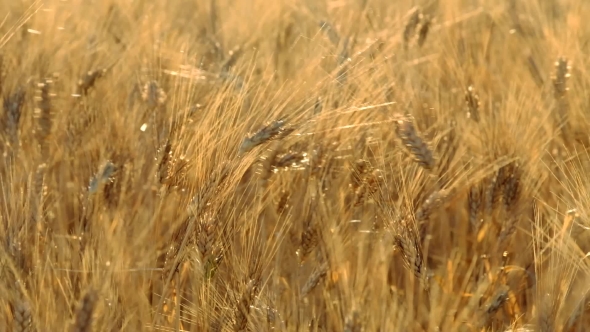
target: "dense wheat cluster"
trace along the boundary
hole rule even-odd
[[[136,0],[1,0],[0,5],[0,93],[3,100],[0,123],[0,331],[446,331],[584,331],[590,328],[590,127],[590,28],[585,22],[590,1],[441,0],[425,1],[347,0],[182,0],[160,1]]]

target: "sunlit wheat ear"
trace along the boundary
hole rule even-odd
[[[218,221],[207,212],[197,223],[197,239],[196,239],[198,251],[199,251],[204,274],[206,278],[213,277],[224,256],[224,251],[222,246],[217,239],[217,231]]]
[[[432,152],[428,146],[419,135],[411,120],[407,118],[397,117],[399,118],[395,121],[396,127],[396,133],[404,146],[410,153],[419,165],[428,170],[432,170],[435,165],[435,160]]]
[[[474,86],[469,86],[465,93],[465,100],[468,110],[468,117],[478,123],[480,119],[480,102],[479,97],[476,92]]]
[[[10,97],[5,99],[3,105],[5,114],[6,124],[6,129],[9,139],[8,143],[15,149],[18,145],[19,127],[22,111],[22,107],[24,102],[25,94],[24,90],[20,89],[13,93]]]
[[[27,332],[32,331],[32,318],[31,309],[29,305],[26,301],[20,300],[15,303],[13,307],[13,327],[12,332]]]
[[[285,128],[285,120],[275,120],[258,131],[249,137],[245,138],[240,147],[240,154],[247,153],[255,147],[278,137],[290,133],[291,129]]]
[[[101,69],[97,70],[92,70],[87,72],[83,77],[78,80],[76,87],[76,91],[73,97],[78,97],[86,95],[90,89],[94,86],[98,79],[102,77],[106,73],[106,69]]]
[[[148,82],[142,87],[141,92],[141,97],[144,103],[150,108],[155,108],[164,105],[167,99],[167,96],[163,89],[160,87],[157,81],[152,80]]]
[[[359,206],[363,204],[366,198],[374,195],[377,191],[383,179],[383,175],[381,171],[372,167],[366,160],[360,159],[351,164],[351,186],[354,191],[355,197],[353,202],[353,206]]]
[[[308,295],[327,275],[329,270],[329,267],[327,263],[323,263],[315,268],[303,286],[301,290],[301,295],[304,296]]]
[[[242,293],[241,297],[236,305],[235,316],[235,321],[233,329],[236,332],[247,331],[248,321],[250,314],[252,304],[253,305],[255,298],[258,294],[260,285],[260,281],[255,278],[248,281]]]
[[[81,301],[75,314],[74,321],[73,325],[71,327],[70,332],[87,332],[92,331],[93,316],[97,299],[97,295],[94,290],[89,290],[84,296]]]
[[[370,174],[364,177],[363,181],[360,187],[356,190],[355,195],[355,199],[353,203],[354,206],[358,206],[362,205],[366,198],[374,196],[377,192],[379,188],[383,181],[383,175],[381,171],[377,169],[373,169]]]

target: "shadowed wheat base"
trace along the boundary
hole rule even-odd
[[[126,1],[4,1],[0,6],[0,93],[3,99],[0,120],[0,331],[584,331],[590,324],[590,178],[590,101],[587,97],[590,85],[590,30],[584,22],[590,1],[395,1],[240,1],[218,0]]]

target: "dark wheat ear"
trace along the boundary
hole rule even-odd
[[[233,66],[234,66],[237,61],[239,57],[243,52],[242,47],[238,46],[228,52],[228,57],[224,61],[222,65],[221,66],[221,72],[227,73],[231,68]]]
[[[483,328],[487,326],[493,317],[504,305],[508,301],[509,297],[509,288],[506,286],[501,286],[493,295],[483,307],[482,309],[481,316],[479,320],[480,328]]]
[[[590,303],[589,300],[589,295],[590,294],[586,293],[577,304],[574,308],[570,316],[565,324],[566,329],[564,330],[568,331],[572,330],[577,324],[579,319],[584,315],[584,313],[587,309]]]
[[[21,90],[20,88],[8,98],[5,99],[3,105],[5,113],[7,133],[9,138],[9,144],[15,149],[18,145],[19,127],[22,111],[22,107],[24,103],[25,93],[22,88]]]
[[[418,30],[418,47],[422,47],[426,41],[427,36],[429,31],[432,24],[432,20],[430,16],[428,15],[421,15],[420,18],[420,27]]]
[[[406,48],[407,48],[409,44],[412,40],[415,35],[415,32],[417,28],[420,23],[421,15],[422,15],[420,9],[416,9],[412,14],[408,20],[408,21],[405,26],[403,34],[404,43]]]
[[[87,72],[83,77],[78,80],[76,87],[76,92],[73,97],[79,97],[87,94],[90,89],[95,85],[96,81],[100,78],[106,73],[106,69],[101,69],[99,70],[92,70]]]
[[[159,85],[157,81],[152,80],[146,83],[141,90],[141,97],[145,104],[150,108],[154,108],[162,106],[166,102],[167,96],[163,89]]]
[[[435,165],[435,161],[432,151],[418,133],[411,120],[407,118],[398,117],[395,123],[396,125],[396,133],[399,138],[406,149],[410,152],[414,159],[419,165],[428,170],[432,170]]]
[[[314,115],[320,114],[322,112],[323,108],[323,100],[320,95],[320,97],[317,97],[317,98],[314,105],[314,109],[313,111]]]
[[[564,57],[560,57],[555,63],[555,73],[552,79],[554,88],[554,95],[556,99],[564,98],[568,90],[567,83],[571,75],[570,73],[571,67],[568,60]]]
[[[92,289],[85,294],[80,303],[75,315],[74,322],[70,330],[72,332],[88,332],[92,330],[93,315],[97,299],[97,295]]]
[[[439,207],[444,204],[449,197],[451,193],[449,190],[436,190],[427,197],[417,210],[415,214],[416,216],[416,221],[421,222],[427,220],[432,212]]]
[[[32,318],[31,309],[28,303],[23,300],[19,300],[21,301],[17,301],[13,307],[13,332],[28,332],[32,331]]]
[[[255,147],[278,137],[282,135],[288,134],[291,130],[285,128],[285,120],[276,120],[262,128],[257,132],[250,136],[245,138],[240,147],[240,154],[247,153]]]
[[[409,224],[407,220],[401,220],[399,225],[396,226],[397,230],[395,232],[393,240],[394,240],[394,249],[399,250],[405,267],[413,273],[420,281],[423,288],[427,290],[429,289],[428,281],[429,277],[429,272],[425,263],[419,235],[417,230],[416,230]]]
[[[327,263],[322,263],[314,269],[306,282],[303,286],[301,290],[301,295],[306,296],[319,284],[321,280],[325,278],[329,271],[329,267]]]
[[[106,182],[112,181],[112,177],[117,170],[117,166],[110,161],[106,161],[100,168],[100,170],[90,179],[88,187],[88,193],[93,194],[99,191],[102,185],[108,183]]]
[[[569,107],[566,96],[569,90],[567,83],[571,75],[570,73],[571,67],[566,57],[560,57],[555,64],[555,73],[552,78],[554,89],[554,96],[557,104],[556,108],[557,126],[561,128],[562,135],[566,143],[569,141],[570,127],[567,121]]]
[[[51,99],[53,95],[51,92],[51,86],[53,83],[53,79],[45,79],[37,85],[35,96],[36,106],[34,112],[34,116],[36,120],[36,125],[34,129],[34,133],[36,137],[43,156],[47,158],[47,145],[46,141],[51,133],[52,127],[52,104]]]
[[[361,315],[359,311],[358,310],[354,310],[345,318],[344,332],[359,332],[363,331],[363,327],[361,321]]]
[[[479,229],[480,223],[479,215],[482,204],[483,193],[480,185],[476,184],[471,187],[468,194],[468,205],[469,219],[470,223],[476,231]]]
[[[320,20],[319,25],[322,31],[323,31],[327,34],[328,38],[332,43],[334,46],[338,46],[340,42],[341,39],[338,33],[337,33],[335,29],[329,22],[325,21],[321,21]]]

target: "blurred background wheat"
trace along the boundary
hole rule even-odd
[[[0,91],[3,101],[0,124],[0,331],[584,331],[589,329],[590,252],[590,98],[590,28],[583,21],[590,12],[590,1],[445,0],[415,1],[355,0],[249,0],[103,0],[1,0],[0,9]]]

